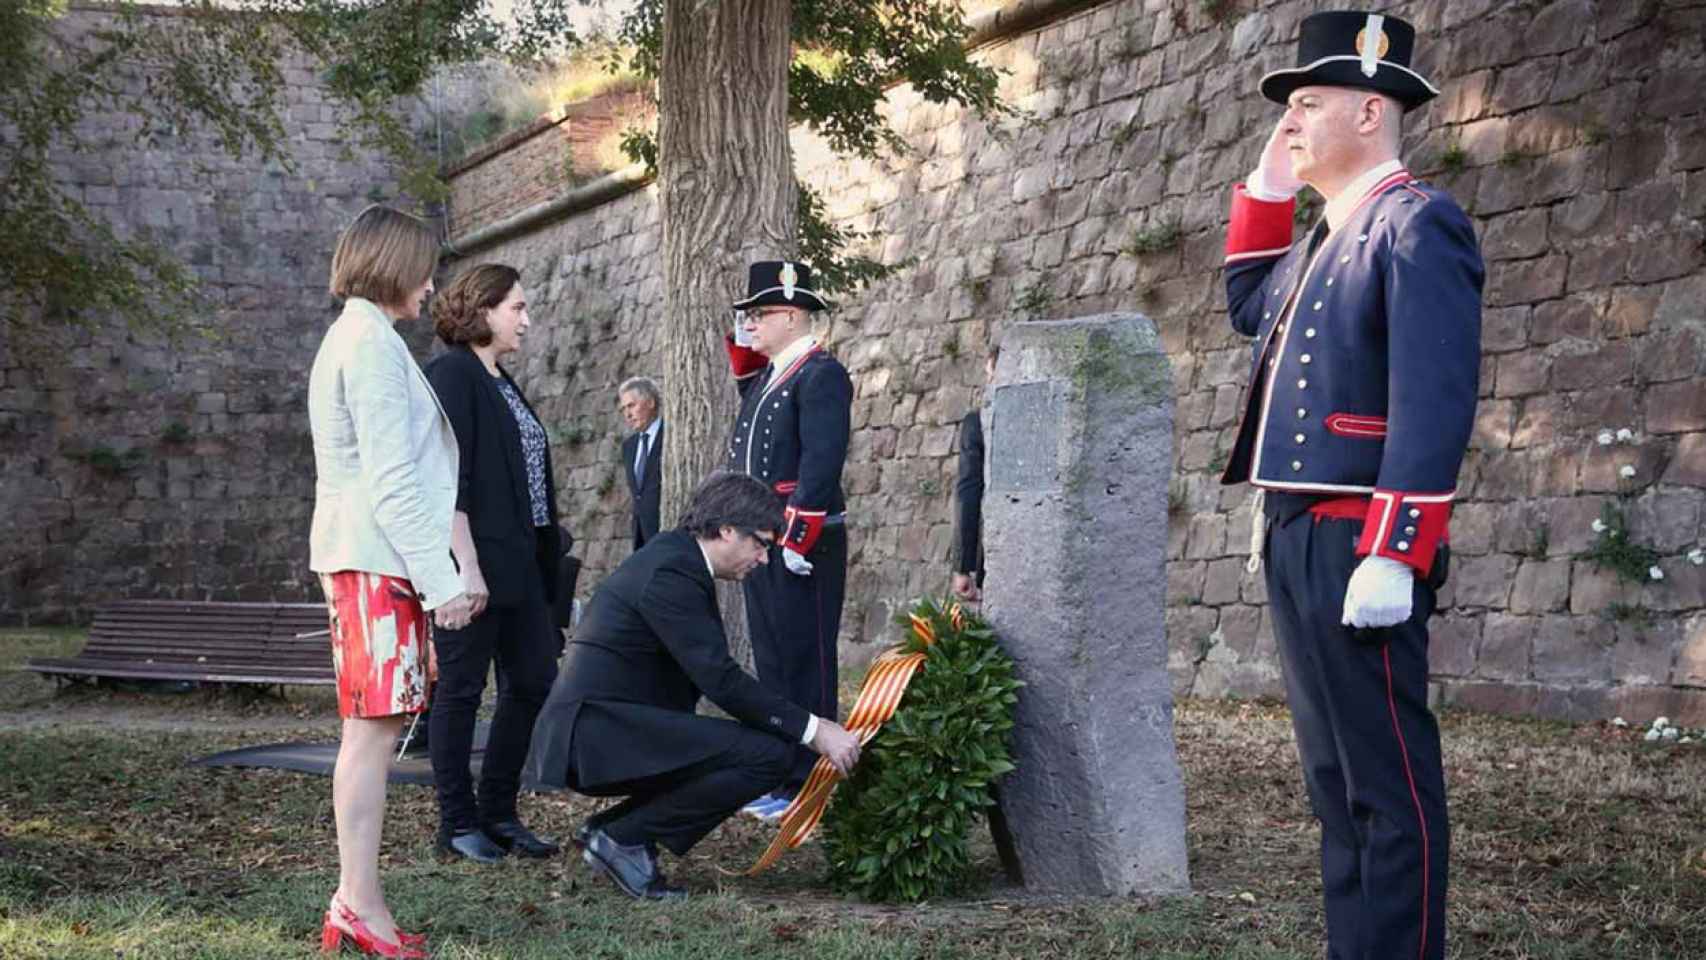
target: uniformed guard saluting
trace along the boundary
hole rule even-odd
[[[743,581],[754,660],[760,682],[818,717],[837,719],[837,641],[846,581],[847,545],[841,475],[850,438],[852,387],[847,370],[820,346],[811,332],[811,314],[828,306],[814,289],[810,267],[796,261],[764,261],[750,265],[747,297],[736,303],[735,335],[727,338],[727,348],[742,400],[728,450],[728,467],[763,480],[787,501],[784,528],[769,565],[759,568]],[[751,803],[746,812],[764,819],[778,818],[809,774],[816,755],[802,747],[788,781],[775,792]]]
[[[1397,17],[1329,11],[1301,21],[1297,66],[1263,76],[1260,93],[1286,107],[1254,173],[1235,190],[1227,244],[1226,284],[1233,328],[1257,339],[1240,429],[1223,482],[1249,482],[1265,492],[1253,518],[1252,564],[1260,550],[1302,766],[1314,811],[1322,824],[1322,867],[1330,957],[1341,960],[1444,957],[1448,829],[1438,727],[1427,705],[1427,621],[1444,578],[1449,510],[1476,406],[1483,266],[1469,219],[1448,194],[1415,180],[1398,160],[1401,115],[1439,92],[1410,66],[1415,30]],[[1293,196],[1307,182],[1327,200],[1323,218],[1293,244]]]

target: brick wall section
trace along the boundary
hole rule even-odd
[[[325,286],[332,247],[341,224],[372,199],[395,196],[395,173],[372,156],[346,156],[341,115],[319,89],[311,63],[285,65],[284,118],[298,169],[228,159],[209,139],[164,140],[151,149],[134,145],[134,121],[121,115],[90,115],[82,132],[92,151],[64,159],[59,168],[74,196],[133,235],[145,233],[194,268],[221,337],[172,345],[125,335],[110,325],[98,333],[60,328],[28,336],[0,333],[0,624],[81,621],[102,601],[127,597],[311,600],[320,595],[306,568],[314,473],[306,412],[306,377],[321,334],[336,312]],[[77,10],[66,21],[69,30],[93,29],[105,15]]]
[[[555,116],[541,117],[532,124],[505,135],[456,162],[447,171],[453,185],[453,234],[467,234],[537,203],[541,203],[600,174],[600,154],[614,151],[607,139],[631,125],[642,125],[655,110],[643,94],[615,93],[568,106]]]
[[[1454,523],[1455,568],[1436,627],[1432,663],[1443,701],[1501,711],[1706,718],[1706,569],[1689,561],[1706,523],[1706,293],[1701,222],[1706,213],[1706,118],[1696,94],[1706,76],[1706,9],[1673,5],[1575,0],[1519,5],[1456,0],[1392,5],[1424,32],[1419,67],[1446,92],[1409,121],[1406,152],[1412,169],[1449,189],[1476,219],[1488,263],[1481,407]],[[800,169],[846,226],[880,232],[879,255],[915,264],[832,314],[827,339],[856,377],[855,431],[846,478],[854,536],[844,653],[867,656],[899,602],[946,585],[955,421],[973,404],[989,332],[1022,318],[1140,309],[1157,319],[1174,363],[1178,395],[1169,573],[1171,664],[1179,693],[1246,696],[1283,694],[1261,578],[1244,573],[1248,489],[1218,486],[1247,372],[1249,344],[1228,329],[1219,266],[1229,187],[1250,168],[1278,112],[1252,92],[1262,71],[1291,63],[1297,23],[1315,3],[1241,3],[1217,23],[1198,4],[1104,3],[979,54],[1009,72],[1002,91],[1030,117],[995,129],[897,88],[888,107],[917,154],[878,165],[837,160],[805,134],[795,137]],[[625,555],[626,493],[619,481],[613,387],[623,376],[658,370],[657,208],[649,189],[479,254],[524,266],[550,343],[519,363],[558,431],[565,502],[596,578]],[[1633,587],[1583,558],[1597,538],[1590,526],[1607,502],[1622,504],[1634,539],[1658,551],[1664,580]],[[1140,231],[1162,236],[1176,222],[1179,241],[1147,254],[1128,253]],[[1623,427],[1633,439],[1600,446],[1598,433]]]

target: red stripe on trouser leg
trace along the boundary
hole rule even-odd
[[[1387,698],[1394,731],[1398,742],[1405,773],[1421,832],[1422,875],[1421,896],[1421,919],[1419,933],[1418,957],[1425,957],[1428,925],[1428,901],[1430,890],[1430,852],[1428,826],[1417,789],[1396,707],[1390,659],[1390,644],[1382,648],[1382,656],[1386,674]]]

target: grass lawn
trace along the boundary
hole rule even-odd
[[[396,914],[432,935],[437,958],[849,958],[1169,958],[1173,960],[1315,960],[1322,952],[1315,827],[1307,813],[1285,711],[1272,705],[1188,701],[1179,706],[1176,731],[1187,783],[1193,896],[1162,901],[1041,899],[1004,885],[987,841],[979,846],[980,885],[964,899],[901,907],[862,904],[826,887],[820,849],[813,843],[754,881],[722,874],[750,864],[769,836],[765,827],[731,820],[684,860],[665,862],[667,871],[701,895],[680,906],[633,905],[571,858],[480,867],[436,862],[430,850],[436,811],[429,789],[395,786],[388,812],[384,874]],[[172,697],[86,688],[61,690],[33,676],[0,672],[0,958],[305,958],[315,955],[320,912],[337,876],[328,780],[278,772],[188,768],[186,759],[245,744],[336,736],[330,700],[317,694],[284,699],[208,690]],[[1443,717],[1454,830],[1449,953],[1462,958],[1706,958],[1706,748],[1645,745],[1627,731],[1449,714]],[[555,793],[523,798],[523,815],[542,832],[565,837],[591,808],[591,800]],[[27,656],[75,650],[76,637],[40,631],[0,632],[0,671],[12,671]]]

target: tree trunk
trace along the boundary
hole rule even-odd
[[[733,324],[730,304],[744,293],[746,264],[754,260],[779,258],[795,251],[797,195],[788,136],[788,67],[791,56],[791,9],[789,0],[665,0],[660,94],[659,171],[663,223],[665,380],[663,386],[669,428],[665,433],[662,517],[665,529],[680,518],[696,485],[723,462],[736,408],[736,395],[722,340]],[[739,585],[721,585],[720,604],[736,659],[752,663]]]

